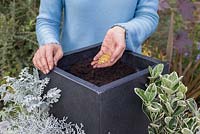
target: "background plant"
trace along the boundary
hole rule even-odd
[[[187,97],[193,97],[198,100],[200,93],[200,35],[200,23],[199,11],[200,5],[198,1],[194,0],[160,0],[159,12],[160,16],[160,23],[156,33],[145,43],[144,48],[144,54],[158,58],[165,61],[169,61],[170,65],[170,70],[173,71],[175,70],[178,74],[184,76],[183,82],[188,88]]]
[[[46,94],[43,93],[45,88],[49,81],[48,77],[40,81],[37,70],[33,69],[33,74],[28,73],[28,68],[23,69],[18,78],[6,77],[5,84],[0,86],[0,94],[1,98],[2,106],[0,113],[1,126],[5,126],[0,129],[0,133],[7,134],[28,134],[26,133],[33,134],[56,134],[54,133],[61,134],[85,134],[84,130],[82,130],[83,124],[79,127],[77,124],[69,123],[67,122],[67,118],[65,117],[61,120],[59,120],[48,113],[49,109],[52,105],[52,104],[57,102],[60,97],[61,90],[56,88],[51,88],[53,89],[48,90]]]
[[[143,110],[146,115],[150,121],[150,125],[148,127],[149,134],[195,134],[199,131],[200,125],[200,109],[197,108],[197,104],[193,98],[186,99],[186,97],[187,87],[181,82],[182,76],[180,77],[179,78],[176,72],[172,72],[171,74],[167,74],[163,75],[161,74],[163,70],[164,65],[163,64],[159,64],[154,68],[149,67],[150,77],[149,76],[150,82],[150,84],[148,85],[146,90],[135,88],[135,91],[138,96],[142,99],[143,103]]]
[[[21,70],[23,68],[27,66],[31,66],[31,61],[33,53],[37,47],[37,43],[35,35],[35,19],[37,15],[38,12],[39,0],[13,0],[9,1],[5,0],[1,0],[0,3],[0,36],[1,34],[0,41],[0,49],[1,53],[0,54],[0,76],[2,79],[2,76],[9,75],[16,76]]]

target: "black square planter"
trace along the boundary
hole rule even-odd
[[[133,89],[136,87],[144,88],[145,84],[147,83],[148,71],[148,66],[154,66],[161,62],[157,60],[144,56],[128,51],[126,51],[120,60],[124,63],[128,65],[133,67],[137,67],[140,71],[126,76],[122,78],[109,83],[102,86],[97,86],[91,83],[77,77],[65,71],[68,66],[78,61],[89,57],[90,58],[94,57],[99,50],[99,43],[86,48],[81,49],[65,54],[63,58],[59,62],[58,67],[54,67],[56,68],[47,75],[41,74],[41,78],[48,77],[50,78],[50,82],[46,90],[51,89],[49,88],[57,87],[62,90],[61,95],[59,102],[55,104],[51,111],[56,117],[60,118],[64,116],[68,116],[70,121],[77,123],[83,123],[85,132],[88,134],[108,134],[109,131],[112,134],[148,134],[147,130],[148,122],[147,118],[142,110],[140,98],[135,94]],[[164,73],[168,73],[168,64],[164,63],[165,65]]]

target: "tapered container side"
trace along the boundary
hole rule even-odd
[[[102,85],[98,85],[83,79],[69,71],[71,66],[77,63],[86,59],[92,59],[98,52],[100,48],[100,44],[96,44],[86,48],[84,48],[64,54],[64,56],[59,62],[57,67],[47,75],[41,74],[41,78],[48,77],[50,78],[50,82],[45,90],[47,91],[51,88],[56,87],[62,90],[60,99],[58,103],[54,104],[53,108],[51,108],[50,112],[59,118],[66,116],[68,117],[70,121],[77,123],[82,123],[87,134],[108,134],[109,131],[112,134],[147,134],[148,122],[147,118],[142,110],[142,106],[141,101],[137,95],[135,94],[133,89],[136,87],[145,88],[145,85],[148,81],[148,66],[154,66],[161,62],[157,60],[138,54],[128,51],[126,51],[120,60],[120,63],[135,69],[134,73],[129,74],[123,77]],[[164,73],[168,73],[169,67],[167,63],[162,63],[165,64]]]

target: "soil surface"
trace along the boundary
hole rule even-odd
[[[114,66],[110,67],[97,69],[93,69],[93,68],[90,64],[92,60],[93,59],[86,59],[71,65],[69,67],[66,71],[76,76],[92,83],[98,86],[101,86],[105,84],[109,83],[113,81],[121,78],[130,74],[137,72],[137,69],[134,68],[127,65],[120,61],[117,62]]]

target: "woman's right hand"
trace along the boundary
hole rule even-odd
[[[39,47],[34,56],[32,60],[35,67],[41,71],[45,74],[47,74],[52,70],[54,66],[57,66],[57,62],[63,57],[63,53],[61,45],[57,44],[47,44],[43,46],[41,46]]]

